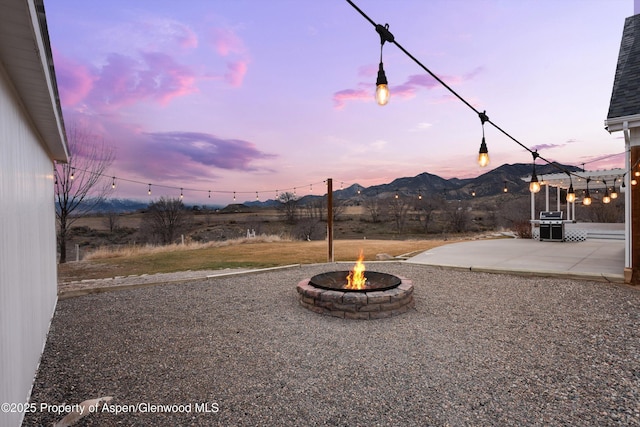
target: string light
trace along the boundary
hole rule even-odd
[[[490,161],[488,153],[488,149],[485,141],[484,126],[485,122],[489,120],[488,116],[486,114],[486,110],[481,113],[479,113],[479,117],[481,121],[482,129],[482,139],[479,151],[478,160],[480,167],[486,167]]]
[[[589,190],[589,183],[591,179],[589,178],[587,178],[587,182],[586,184],[587,186],[585,191],[585,195],[583,199],[583,205],[587,206],[591,205],[592,201]]]
[[[575,193],[572,183],[571,176],[570,179],[570,185],[567,193],[566,200],[569,203],[574,203],[575,201],[576,196]]]
[[[384,26],[377,24],[368,16],[351,0],[346,1],[371,24],[372,24],[380,36],[382,45],[388,41],[395,44],[396,46],[434,79],[479,116],[483,122],[488,122],[497,130],[527,151],[533,154],[535,152],[526,146],[495,123],[487,118],[485,112],[481,113],[440,78],[403,47],[388,30],[388,23]],[[382,46],[381,47],[381,53],[377,85],[388,92],[386,74],[385,76],[382,61]],[[565,168],[537,154],[536,154],[540,159],[564,172],[578,176],[574,173],[569,171]],[[481,144],[478,161],[483,163],[488,160],[488,150],[484,153],[485,147]],[[534,181],[530,184],[531,189],[539,191],[539,184]],[[388,94],[377,103],[384,105],[388,100]],[[487,153],[487,158],[483,155]]]
[[[603,180],[603,183],[605,187],[605,192],[603,196],[602,201],[605,204],[607,204],[611,202],[611,198],[609,194],[608,188],[605,180]]]
[[[615,178],[611,187],[611,190],[610,195],[611,199],[616,199],[618,196],[618,194],[616,190],[616,180]]]
[[[539,156],[536,150],[532,153],[533,158],[532,169],[532,175],[529,187],[530,192],[533,193],[537,193],[541,190],[540,184],[537,177],[535,169],[535,162],[536,160]]]
[[[388,87],[388,83],[383,66],[382,56],[384,43],[387,41],[392,42],[394,41],[394,36],[388,31],[389,25],[385,23],[385,26],[380,25],[376,25],[376,30],[380,36],[381,41],[379,69],[378,71],[376,83],[376,90],[375,97],[377,102],[380,106],[384,106],[389,102],[390,94]]]

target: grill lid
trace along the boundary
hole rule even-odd
[[[562,220],[563,218],[563,211],[541,211],[540,214],[540,220]]]

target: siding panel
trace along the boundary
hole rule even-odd
[[[53,165],[22,109],[4,71],[0,66],[0,380],[0,402],[27,402],[57,300],[55,222],[53,195]],[[23,414],[0,413],[0,425],[19,425]]]

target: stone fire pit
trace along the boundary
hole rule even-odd
[[[317,275],[299,282],[297,288],[300,304],[304,307],[317,313],[351,319],[372,319],[387,318],[406,312],[414,306],[413,291],[413,285],[410,279],[377,272],[365,272],[367,286],[363,289],[344,289],[349,271],[335,271]]]

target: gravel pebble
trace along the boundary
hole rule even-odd
[[[32,403],[71,404],[103,396],[114,396],[107,409],[137,409],[134,413],[99,412],[83,417],[78,426],[275,426],[407,426],[640,425],[640,290],[629,286],[586,281],[466,272],[398,262],[377,264],[369,269],[408,277],[414,284],[415,310],[384,320],[349,320],[315,314],[299,305],[295,286],[300,280],[337,268],[332,263],[89,295],[59,301],[32,393]],[[24,426],[49,425],[65,416],[39,410],[25,416]],[[165,412],[149,412],[150,405],[178,405]]]

